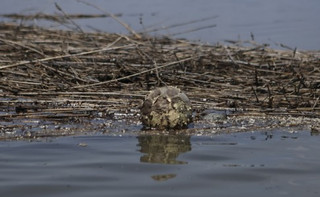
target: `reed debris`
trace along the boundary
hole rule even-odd
[[[278,50],[252,42],[250,46],[224,45],[211,45],[180,39],[173,39],[166,37],[150,37],[144,34],[134,35],[124,35],[104,33],[92,33],[47,29],[35,26],[26,26],[8,23],[1,23],[0,28],[0,105],[2,122],[8,122],[21,117],[37,117],[43,120],[50,119],[73,119],[77,117],[106,117],[113,113],[124,113],[132,111],[138,116],[138,110],[144,97],[148,92],[156,87],[167,85],[179,87],[187,94],[197,112],[210,108],[217,109],[230,109],[250,113],[258,113],[278,115],[307,116],[316,118],[320,116],[320,51]]]

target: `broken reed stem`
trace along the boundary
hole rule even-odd
[[[131,27],[120,19],[115,15],[111,13],[106,11],[95,5],[87,2],[86,1],[78,0],[77,1],[87,5],[93,7],[107,15],[111,16],[112,18],[128,30],[128,32],[129,32],[133,35],[134,35],[135,38],[140,39],[142,38],[141,35],[137,34]]]
[[[212,25],[208,25],[195,28],[190,29],[180,32],[170,34],[170,36],[175,36],[179,35],[193,32],[197,31],[211,28],[216,27],[216,25],[214,24]]]
[[[64,11],[59,5],[56,1],[55,3],[55,7],[62,13],[64,17],[70,21],[76,28],[76,29],[82,33],[84,33],[84,32],[80,26],[70,18],[68,14],[65,12]]]
[[[190,58],[183,59],[178,61],[171,62],[157,67],[145,70],[138,73],[133,74],[111,80],[103,82],[101,82],[93,84],[78,86],[72,87],[73,89],[84,88],[88,88],[88,87],[104,85],[126,79],[141,75],[146,73],[160,69],[174,65],[194,59],[194,57],[190,57]]]
[[[10,19],[15,19],[32,20],[36,18],[37,19],[43,19],[48,20],[55,21],[59,22],[64,21],[65,17],[53,14],[37,13],[35,14],[0,14],[1,17],[12,18]],[[71,19],[78,19],[87,18],[85,19],[92,18],[97,18],[110,17],[110,15],[106,14],[68,14],[68,17]],[[124,15],[122,14],[118,13],[113,15],[120,17]]]
[[[144,98],[145,95],[128,93],[118,92],[20,92],[19,95],[24,96],[39,96],[48,95],[52,96],[57,95],[87,95],[104,96],[116,96],[129,97],[133,97]]]
[[[55,102],[61,108],[68,107],[70,102],[79,109],[81,105],[94,103],[99,107],[118,110],[127,110],[131,108],[138,108],[144,95],[151,89],[163,84],[177,86],[187,93],[197,109],[215,108],[224,109],[252,110],[257,112],[276,111],[280,109],[286,109],[289,114],[292,109],[305,110],[316,114],[319,110],[320,65],[318,52],[310,51],[297,51],[275,50],[251,41],[253,46],[247,47],[198,44],[184,40],[176,40],[168,38],[142,37],[101,33],[87,33],[67,31],[50,30],[34,27],[19,26],[11,24],[0,24],[0,95],[5,99],[0,102],[14,107],[18,105],[17,100],[28,105],[37,105],[37,101],[49,108],[53,108]],[[5,111],[4,106],[0,108]]]
[[[207,17],[203,18],[190,21],[181,23],[178,23],[166,26],[161,26],[160,28],[156,27],[158,28],[148,28],[140,32],[145,34],[148,33],[155,32],[159,31],[166,30],[174,28],[183,26],[192,24],[205,21],[214,19],[218,17],[216,14],[215,16]]]
[[[111,50],[115,50],[125,48],[129,48],[133,46],[133,44],[130,44],[125,46],[111,47],[112,46],[122,39],[122,37],[119,37],[119,38],[109,45],[100,49],[98,49],[90,51],[83,52],[75,54],[70,54],[57,56],[38,59],[28,61],[23,61],[13,64],[4,66],[0,66],[0,70],[8,68],[10,68],[27,64],[35,63],[39,63],[48,61],[53,60],[65,58],[86,55],[103,52]]]
[[[45,54],[42,54],[44,53],[40,51],[31,47],[27,46],[24,44],[18,42],[10,41],[12,40],[1,39],[0,37],[0,41],[4,43],[12,45],[16,45],[27,49],[35,52],[43,56],[45,56]]]

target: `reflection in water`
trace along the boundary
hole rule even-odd
[[[138,136],[139,146],[141,147],[140,152],[146,154],[140,157],[140,161],[143,162],[155,163],[170,164],[187,164],[187,162],[181,161],[177,161],[176,158],[180,155],[178,154],[186,152],[191,151],[190,136],[180,135],[144,135]]]
[[[140,152],[145,154],[140,158],[140,162],[156,163],[167,164],[188,164],[184,161],[180,161],[176,160],[180,153],[191,151],[190,136],[178,135],[168,135],[170,136],[162,135],[142,135],[137,137],[139,142],[138,146],[141,146]],[[152,179],[158,181],[166,181],[176,177],[176,174],[172,173],[167,174],[159,174],[151,176]]]
[[[164,174],[162,175],[155,175],[151,176],[151,178],[157,181],[167,181],[168,180],[176,177],[176,174]]]

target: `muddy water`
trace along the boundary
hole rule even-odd
[[[302,131],[292,132],[277,130],[262,132],[251,132],[215,135],[209,137],[176,135],[172,136],[118,136],[102,135],[50,138],[33,141],[6,141],[0,143],[0,196],[42,196],[66,196],[70,197],[93,196],[204,196],[292,196],[319,196],[320,160],[320,136],[311,136],[310,132]]]
[[[316,0],[270,0],[266,1],[260,0],[230,0],[226,1],[218,0],[200,0],[198,1],[186,0],[164,1],[160,0],[111,0],[105,1],[95,0],[87,1],[103,10],[117,14],[122,14],[120,19],[126,22],[136,31],[143,31],[155,28],[163,30],[150,33],[157,35],[168,35],[206,42],[212,43],[221,42],[225,40],[251,40],[251,32],[257,42],[270,44],[274,47],[279,47],[279,43],[287,45],[292,48],[319,50],[320,42],[319,36],[320,32],[319,17],[320,19],[320,1]],[[102,12],[93,7],[76,1],[53,0],[29,0],[27,4],[24,0],[1,0],[0,14],[16,13],[33,14],[38,12],[49,13],[61,13],[55,7],[54,2],[57,2],[63,9],[65,13],[74,14],[84,13],[89,14],[98,14]],[[93,31],[102,31],[122,33],[127,33],[126,29],[110,18],[99,18],[87,20],[83,19],[74,21],[84,30]],[[71,23],[62,25],[58,23],[38,20],[32,20],[31,24],[44,25],[54,27],[60,27],[72,29],[77,29]],[[205,18],[209,19],[204,21],[172,28],[167,28],[173,25]],[[212,26],[198,31],[191,31],[189,30]],[[186,33],[175,35],[182,32]]]

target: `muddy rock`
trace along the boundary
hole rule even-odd
[[[146,96],[145,100],[141,108],[141,120],[146,128],[167,129],[177,129],[186,128],[188,124],[192,121],[192,110],[191,103],[187,96],[179,89],[171,86],[164,87],[158,88],[150,92],[150,94]]]

